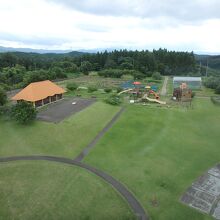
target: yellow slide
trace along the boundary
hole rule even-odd
[[[153,99],[148,97],[146,93],[143,97],[143,99],[145,99],[151,102],[155,102],[161,104],[166,104],[166,102],[158,100],[159,99]]]
[[[132,89],[128,89],[123,91],[119,93],[117,94],[120,95],[127,92],[134,90]]]

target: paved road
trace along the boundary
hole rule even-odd
[[[49,161],[63,163],[71,165],[80,167],[100,177],[105,181],[108,183],[122,195],[128,203],[135,214],[139,220],[147,220],[150,218],[146,215],[145,211],[141,205],[131,192],[121,183],[108,174],[89,165],[79,162],[66,158],[61,157],[45,156],[17,156],[13,157],[10,157],[0,158],[0,163],[6,162],[17,161],[21,161],[28,160],[32,161],[37,160]]]
[[[168,78],[166,75],[163,83],[163,86],[160,93],[162,96],[165,96],[167,92],[167,88]]]
[[[84,159],[85,155],[86,157],[90,151],[104,135],[113,125],[118,119],[121,115],[125,109],[124,108],[120,108],[122,109],[117,113],[116,114],[107,125],[103,128],[101,132],[98,133],[98,134],[87,146],[74,160],[80,162]]]

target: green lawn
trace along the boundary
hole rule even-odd
[[[214,90],[209,88],[207,88],[204,86],[203,85],[201,90],[199,90],[195,91],[196,95],[196,96],[201,97],[209,97],[215,95]]]
[[[212,218],[180,203],[179,198],[194,180],[219,161],[220,150],[219,146],[220,140],[220,107],[213,105],[209,98],[195,98],[191,109],[178,104],[168,108],[155,105],[147,106],[126,104],[126,109],[122,116],[85,159],[85,162],[105,171],[123,183],[135,194],[150,216],[152,220],[207,220]],[[80,169],[46,162],[18,162],[0,165],[0,218],[7,219],[55,219],[55,212],[58,219],[131,219],[132,216],[124,200],[119,197],[116,192],[96,177]],[[64,156],[73,159],[98,133],[111,119],[120,108],[111,106],[102,102],[98,102],[58,124],[42,122],[38,121],[28,126],[19,125],[13,122],[0,119],[0,157],[20,155],[45,155]],[[201,95],[209,95],[209,91],[203,89]],[[172,87],[170,79],[168,85],[168,94]],[[83,96],[90,95],[86,91]],[[101,97],[105,93],[96,95]],[[53,211],[47,212],[47,208]],[[165,98],[171,103],[168,97]]]
[[[98,102],[78,113],[58,124],[42,122],[38,121],[31,125],[24,126],[8,121],[0,120],[0,156],[29,155],[54,155],[72,158],[80,153],[83,148],[94,138],[111,119],[119,109],[119,107],[113,107],[102,102]]]
[[[0,164],[0,219],[9,220],[43,220],[54,219],[67,220],[71,219],[82,220],[92,220],[133,219],[133,215],[125,201],[107,184],[95,176],[80,168],[51,162],[39,161],[27,161],[23,162],[15,162]]]
[[[197,178],[208,169],[220,161],[219,157],[220,153],[219,142],[220,144],[220,108],[212,104],[209,99],[195,99],[193,105],[193,109],[179,108],[175,109],[149,108],[146,106],[136,106],[130,105],[116,124],[105,136],[85,159],[85,162],[106,171],[124,183],[137,196],[153,220],[205,220],[212,218],[202,214],[195,210],[184,205],[179,202],[180,197],[183,193],[192,183]]]

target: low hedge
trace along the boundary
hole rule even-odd
[[[117,95],[114,94],[110,96],[104,101],[108,104],[113,105],[120,105],[122,101],[120,97]]]
[[[91,93],[92,93],[98,90],[98,88],[94,86],[89,86],[88,88],[88,92]]]
[[[212,102],[217,105],[220,105],[220,96],[212,96],[211,99]]]

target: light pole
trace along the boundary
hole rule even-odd
[[[208,75],[208,59],[207,57],[207,61],[206,72],[206,78]]]

